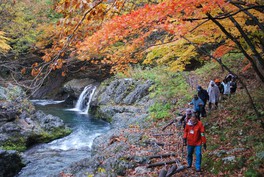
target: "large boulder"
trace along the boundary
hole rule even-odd
[[[46,142],[50,141],[57,138],[64,136],[70,133],[69,127],[66,127],[62,120],[58,117],[44,114],[42,111],[36,111],[36,110],[32,103],[28,100],[26,95],[20,87],[9,85],[8,88],[0,88],[0,92],[2,100],[0,102],[0,146],[4,149],[10,149],[22,151],[28,147],[37,143]]]

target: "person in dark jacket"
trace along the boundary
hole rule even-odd
[[[202,117],[206,117],[206,112],[205,108],[206,104],[209,99],[209,96],[207,91],[200,86],[198,86],[197,89],[198,93],[198,97],[202,100],[204,104],[201,109],[201,115]]]
[[[215,79],[215,83],[218,87],[221,95],[222,94],[224,93],[224,86],[221,82],[220,79]]]
[[[230,93],[233,94],[236,92],[237,86],[236,79],[237,78],[233,77],[230,83]]]

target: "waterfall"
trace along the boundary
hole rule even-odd
[[[87,85],[89,86],[86,86],[79,97],[74,109],[75,110],[81,113],[82,114],[87,114],[89,109],[92,98],[94,93],[96,89],[96,86],[91,85]]]

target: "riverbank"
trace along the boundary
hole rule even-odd
[[[71,134],[62,138],[52,141],[48,143],[42,143],[33,147],[22,153],[21,153],[24,161],[27,162],[25,167],[20,171],[17,177],[28,177],[51,176],[59,173],[65,168],[81,160],[86,157],[89,158],[91,155],[91,148],[94,138],[106,132],[110,129],[109,124],[101,120],[96,119],[92,116],[87,114],[80,114],[79,112],[72,109],[66,109],[64,104],[51,104],[55,103],[50,100],[38,100],[37,103],[42,105],[36,105],[36,109],[41,110],[47,114],[51,114],[55,116],[59,116],[65,123],[65,124],[71,128],[72,132]]]
[[[200,84],[206,89],[209,80],[216,77],[223,78],[227,73],[219,73],[220,67],[214,63],[203,66],[204,67],[193,72],[177,74],[162,73],[158,71],[141,71],[145,75],[154,76],[150,73],[156,73],[155,77],[151,77],[154,84],[149,89],[149,98],[153,96],[159,100],[150,106],[144,119],[139,119],[140,121],[132,123],[125,127],[118,127],[110,131],[108,135],[103,135],[94,140],[93,153],[92,159],[85,159],[63,171],[63,173],[81,176],[85,174],[93,176],[157,176],[162,169],[166,167],[167,171],[171,166],[168,162],[174,163],[176,158],[182,165],[186,165],[186,149],[182,147],[182,129],[174,125],[170,126],[164,131],[161,130],[168,122],[175,118],[188,107],[187,103],[191,100],[192,95],[196,92],[196,85]],[[261,112],[262,118],[257,118],[248,102],[245,91],[239,84],[237,93],[227,100],[221,102],[218,110],[214,110],[208,114],[207,118],[201,119],[206,128],[206,134],[208,141],[208,150],[203,152],[202,173],[196,173],[194,169],[186,169],[176,174],[179,176],[198,176],[202,175],[207,176],[225,175],[230,176],[259,176],[263,171],[263,140],[260,136],[262,131],[261,123],[260,119],[263,119],[263,105],[261,100],[263,100],[263,90],[260,82],[256,82],[255,77],[248,71],[245,75],[252,78],[250,81],[244,78],[247,82],[248,88],[255,100],[258,110]],[[136,78],[139,77],[143,78],[140,72],[135,72]],[[123,105],[114,110],[117,114],[121,110]],[[149,166],[160,162],[161,164],[154,167]],[[124,116],[120,116],[118,120],[122,120]],[[133,119],[134,115],[128,119]]]
[[[71,133],[71,131],[64,123],[60,118],[52,115],[46,115],[41,111],[37,111],[30,101],[28,99],[24,91],[20,87],[16,86],[10,84],[8,87],[0,87],[0,138],[1,160],[0,164],[1,168],[0,172],[0,176],[14,176],[25,165],[21,158],[20,154],[14,150],[20,151],[24,151],[32,146],[37,144],[46,142],[63,137]]]

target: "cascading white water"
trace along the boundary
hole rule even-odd
[[[86,103],[86,107],[84,111],[86,111],[83,113],[88,113],[90,106],[91,101],[96,89],[96,86],[93,86],[92,90],[89,96],[88,102]]]
[[[96,86],[90,85],[89,85],[85,87],[78,99],[74,109],[72,109],[70,110],[77,111],[81,114],[88,114],[88,109],[89,111],[91,101],[96,89]]]
[[[16,177],[45,177],[56,176],[66,168],[72,164],[80,161],[85,158],[89,158],[91,155],[91,149],[94,138],[105,132],[109,130],[110,128],[109,124],[103,121],[98,119],[94,119],[92,115],[88,114],[89,107],[93,96],[95,92],[96,88],[95,86],[87,86],[82,93],[79,98],[79,103],[75,106],[79,105],[78,110],[80,111],[74,110],[64,109],[63,105],[57,104],[49,104],[54,102],[48,100],[49,105],[43,100],[39,100],[34,104],[39,105],[38,108],[42,110],[47,114],[51,114],[55,116],[58,116],[63,119],[66,124],[71,127],[73,132],[69,135],[65,137],[55,140],[49,143],[45,143],[37,145],[24,152],[23,153],[23,157],[27,163],[27,164],[20,172]],[[82,111],[86,113],[82,115]]]

